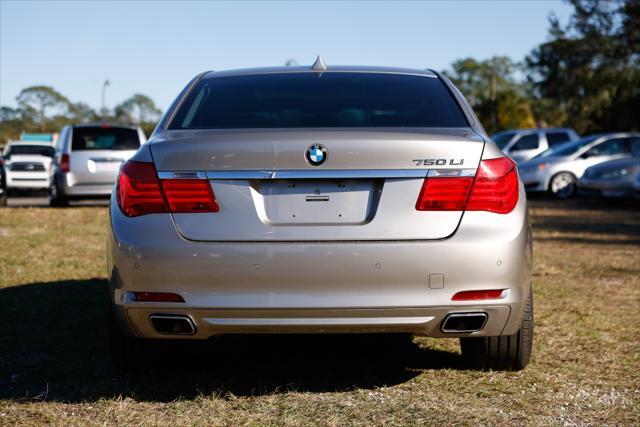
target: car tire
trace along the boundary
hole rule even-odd
[[[560,172],[553,176],[550,181],[549,186],[549,192],[554,196],[560,199],[567,199],[575,195],[577,187],[577,178],[572,173],[568,172]]]
[[[116,321],[112,308],[109,304],[108,325],[108,334],[109,350],[112,363],[117,370],[123,373],[131,372],[140,365],[143,359],[142,350],[142,344],[140,339],[130,337],[123,333]]]
[[[525,306],[520,328],[516,334],[507,336],[467,338],[460,338],[462,355],[467,364],[476,369],[516,371],[525,368],[529,362],[532,352],[534,324],[532,293],[530,288],[528,299]]]
[[[6,190],[1,193],[0,194],[0,207],[6,207],[7,205],[7,194]]]
[[[55,184],[50,187],[49,193],[49,205],[52,207],[69,207],[69,199],[63,195]]]

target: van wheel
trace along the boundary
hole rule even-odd
[[[55,184],[50,187],[49,194],[49,205],[52,207],[65,207],[69,206],[69,199],[62,194]]]
[[[520,329],[516,334],[508,336],[465,338],[460,338],[462,356],[470,367],[485,370],[520,370],[528,365],[532,352],[534,323],[532,293],[530,288],[528,298],[525,306]]]
[[[576,190],[576,183],[577,179],[572,173],[568,172],[560,172],[552,177],[549,186],[549,190],[551,194],[558,198],[563,199],[567,199],[571,197],[575,194]]]
[[[112,362],[115,368],[122,373],[126,373],[132,371],[141,364],[143,358],[142,353],[141,339],[132,338],[124,334],[118,325],[114,316],[112,307],[109,304],[108,311],[108,334],[109,350]]]
[[[6,191],[5,191],[0,194],[0,207],[6,207],[7,205],[7,195]]]

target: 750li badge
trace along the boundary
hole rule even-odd
[[[415,159],[411,161],[413,161],[416,166],[442,166],[447,165],[458,166],[462,166],[464,163],[464,159]]]

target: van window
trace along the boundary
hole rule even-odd
[[[511,142],[511,141],[516,134],[516,132],[508,131],[507,132],[503,132],[499,133],[496,134],[491,137],[492,139],[500,149],[504,149],[509,142]]]
[[[525,135],[518,139],[516,143],[512,146],[511,151],[518,151],[536,149],[539,147],[539,139],[537,134],[528,134],[530,135]]]
[[[137,130],[128,128],[108,127],[97,127],[77,127],[73,129],[72,148],[73,151],[86,150],[136,150],[140,147],[140,142]]]
[[[570,141],[570,137],[568,133],[564,132],[551,132],[546,134],[547,141],[549,146],[554,146],[565,142]]]

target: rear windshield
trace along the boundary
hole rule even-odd
[[[140,142],[137,130],[125,128],[107,127],[78,127],[73,129],[72,150],[136,150],[140,147]]]
[[[202,80],[191,92],[170,124],[169,129],[281,128],[332,127],[468,127],[467,122],[458,104],[440,79],[431,77],[374,73],[329,72],[320,74],[307,72],[220,77]]]
[[[39,155],[49,157],[53,157],[54,153],[54,149],[52,146],[34,145],[13,145],[9,146],[5,156],[18,155]]]

